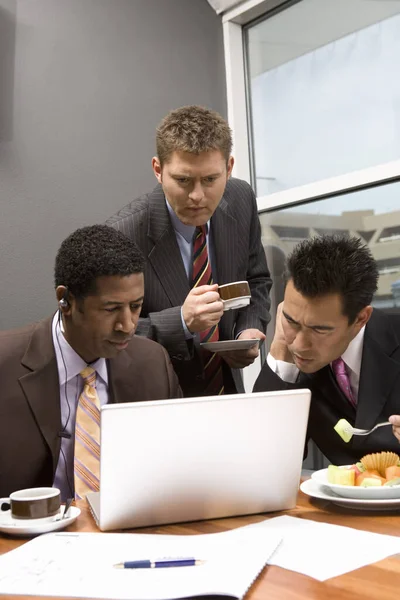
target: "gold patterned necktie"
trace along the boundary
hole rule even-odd
[[[79,398],[77,407],[75,431],[74,473],[75,499],[84,499],[89,491],[99,491],[100,467],[100,403],[96,388],[96,372],[92,367],[87,367],[80,372],[84,382],[84,386]]]

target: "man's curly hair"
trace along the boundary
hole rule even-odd
[[[103,276],[127,276],[144,271],[145,260],[143,254],[135,243],[122,233],[106,225],[94,225],[80,228],[67,237],[62,243],[56,257],[55,264],[54,279],[56,288],[61,285],[66,286],[73,295],[79,299],[96,292],[96,280]]]
[[[156,139],[157,153],[161,166],[167,161],[173,152],[178,151],[191,153],[197,155],[205,151],[219,150],[228,162],[232,150],[232,132],[227,122],[216,112],[207,108],[195,105],[189,105],[173,110],[166,115],[157,128]]]

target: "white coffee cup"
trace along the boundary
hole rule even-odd
[[[238,281],[218,286],[218,292],[224,304],[224,311],[245,307],[250,303],[251,293],[249,285],[247,281]]]

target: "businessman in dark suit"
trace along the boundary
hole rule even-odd
[[[100,404],[172,398],[181,396],[178,382],[167,353],[162,346],[134,334],[143,300],[144,287],[143,276],[144,258],[133,242],[117,231],[102,224],[77,230],[64,241],[57,255],[55,271],[56,292],[59,308],[56,314],[38,323],[21,328],[0,333],[0,496],[8,496],[12,491],[30,487],[54,485],[60,488],[64,499],[74,495],[74,443],[77,405],[83,386],[81,371],[90,364],[97,376],[96,388]]]
[[[400,434],[397,424],[400,412],[400,315],[382,313],[370,305],[377,287],[378,273],[377,265],[369,250],[358,238],[330,236],[323,236],[301,242],[288,257],[284,300],[278,309],[275,334],[267,360],[255,384],[254,391],[304,387],[311,389],[312,395],[308,433],[326,457],[334,464],[353,464],[365,454],[385,450],[400,453],[400,447],[397,438]],[[342,417],[357,428],[368,429],[390,418],[394,427],[382,427],[368,436],[355,436],[346,444],[333,428]]]
[[[108,220],[107,224],[123,232],[137,243],[146,257],[145,278],[145,295],[137,333],[160,342],[168,351],[185,396],[210,395],[214,385],[206,366],[210,357],[200,349],[200,341],[217,327],[219,340],[265,338],[266,326],[269,320],[269,291],[271,282],[261,241],[260,226],[254,193],[246,182],[230,177],[233,166],[231,130],[225,120],[215,112],[198,106],[188,106],[173,111],[166,116],[157,129],[157,157],[153,158],[152,165],[158,184],[154,190],[133,201]],[[223,386],[219,393],[231,393],[244,390],[239,369],[252,363],[258,355],[258,344],[249,349],[225,352],[219,362],[223,375]],[[249,305],[238,310],[224,312],[217,285],[247,279],[251,292],[251,301]],[[206,246],[213,279],[196,287],[193,282],[193,259],[194,237],[201,231],[206,238]]]

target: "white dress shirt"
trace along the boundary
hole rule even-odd
[[[80,373],[88,365],[75,351],[69,344],[63,334],[62,322],[59,311],[53,316],[52,329],[52,338],[56,356],[60,390],[61,426],[61,430],[71,437],[61,437],[61,447],[53,485],[60,489],[63,500],[74,495],[74,450],[76,413],[78,400],[83,388],[84,383]],[[105,358],[100,358],[89,365],[96,370],[96,387],[101,406],[108,403],[108,375],[106,362]]]
[[[365,325],[350,343],[341,357],[346,365],[352,391],[356,400],[358,396],[359,383],[361,367],[363,344],[365,329]],[[272,371],[278,375],[284,381],[290,383],[295,383],[299,374],[299,370],[295,364],[275,359],[269,352],[267,358],[267,362]]]

